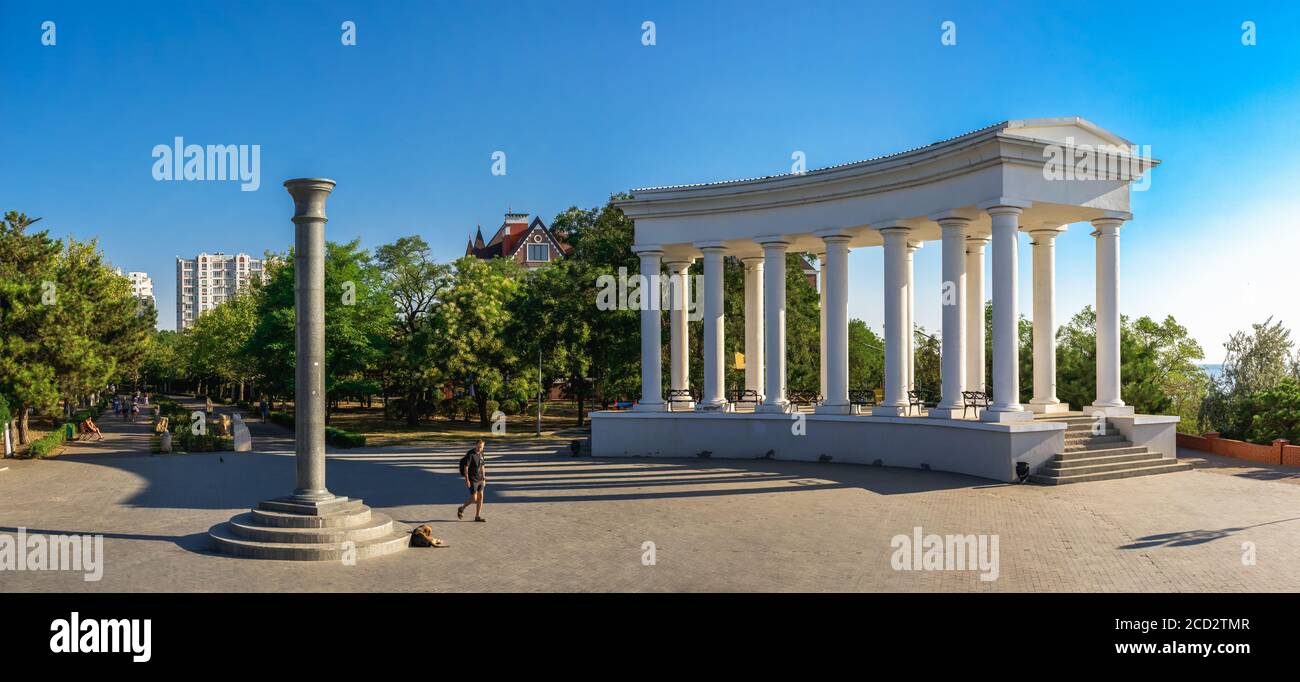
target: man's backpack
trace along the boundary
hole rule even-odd
[[[470,464],[474,451],[472,450],[462,457],[459,462],[459,470],[461,478],[467,478]]]

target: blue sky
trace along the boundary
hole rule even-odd
[[[1287,4],[1179,3],[1177,10],[1138,3],[1056,3],[670,2],[495,2],[391,0],[384,2],[1,3],[0,12],[0,207],[39,216],[56,235],[96,236],[114,265],[153,275],[164,329],[174,322],[174,257],[205,251],[281,251],[292,241],[291,204],[280,183],[286,178],[325,175],[339,181],[329,206],[331,239],[361,238],[368,247],[418,232],[446,259],[457,258],[476,223],[495,230],[508,207],[550,218],[570,205],[593,206],[630,187],[787,172],[792,150],[803,150],[812,168],[910,148],[1006,119],[1077,114],[1142,145],[1163,161],[1146,193],[1134,194],[1134,219],[1122,232],[1122,309],[1127,315],[1174,315],[1200,340],[1214,363],[1229,332],[1276,314],[1300,333],[1300,164],[1300,42],[1293,39],[1300,12]],[[247,193],[231,182],[155,182],[151,149],[178,136],[193,144],[261,144],[261,189]],[[1086,225],[1075,225],[1058,242],[1058,313],[1064,318],[1093,299],[1093,250]],[[851,314],[880,327],[880,249],[863,249],[851,255]],[[917,255],[918,323],[939,327],[937,243]],[[1028,245],[1023,246],[1022,311],[1030,311]],[[957,46],[940,45],[941,23],[957,24]],[[491,153],[507,152],[507,175],[491,175]],[[340,24],[356,22],[357,46],[342,46]],[[1243,47],[1241,23],[1256,22],[1258,45]],[[642,21],[655,21],[657,45],[641,45]],[[43,21],[55,21],[57,45],[41,45]]]

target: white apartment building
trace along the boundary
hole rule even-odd
[[[122,270],[118,267],[116,274],[126,277],[130,282],[133,296],[139,299],[146,300],[152,305],[156,307],[156,303],[153,290],[153,285],[151,277],[146,272],[129,272],[124,275]]]
[[[204,252],[199,254],[193,259],[176,258],[176,329],[180,330],[190,327],[202,313],[231,298],[247,287],[252,279],[262,280],[264,272],[264,261],[242,253],[231,255]]]

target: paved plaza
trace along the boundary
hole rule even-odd
[[[7,460],[0,474],[0,533],[93,533],[106,537],[103,580],[89,583],[73,572],[0,572],[0,591],[1173,591],[1300,591],[1300,487],[1296,471],[1210,459],[1207,466],[1191,472],[1057,487],[1003,484],[947,473],[863,466],[759,460],[576,459],[553,441],[488,446],[487,523],[457,522],[453,512],[466,490],[455,469],[467,445],[332,451],[329,456],[329,487],[336,493],[359,497],[407,525],[429,522],[450,547],[406,551],[348,566],[332,563],[261,561],[215,555],[207,548],[207,529],[264,500],[290,492],[294,479],[291,433],[278,427],[252,424],[257,452],[149,456],[146,423],[124,424],[104,415],[105,442],[80,444],[46,461]],[[912,534],[917,525],[927,534],[997,534],[1000,543],[998,580],[981,582],[978,571],[902,571],[891,569],[892,537]],[[1243,542],[1254,544],[1256,565],[1243,565]],[[654,542],[655,565],[643,565],[645,542]]]

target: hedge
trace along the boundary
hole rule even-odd
[[[65,442],[67,435],[65,428],[60,427],[48,433],[44,436],[32,442],[28,451],[28,455],[33,458],[44,458]]]

